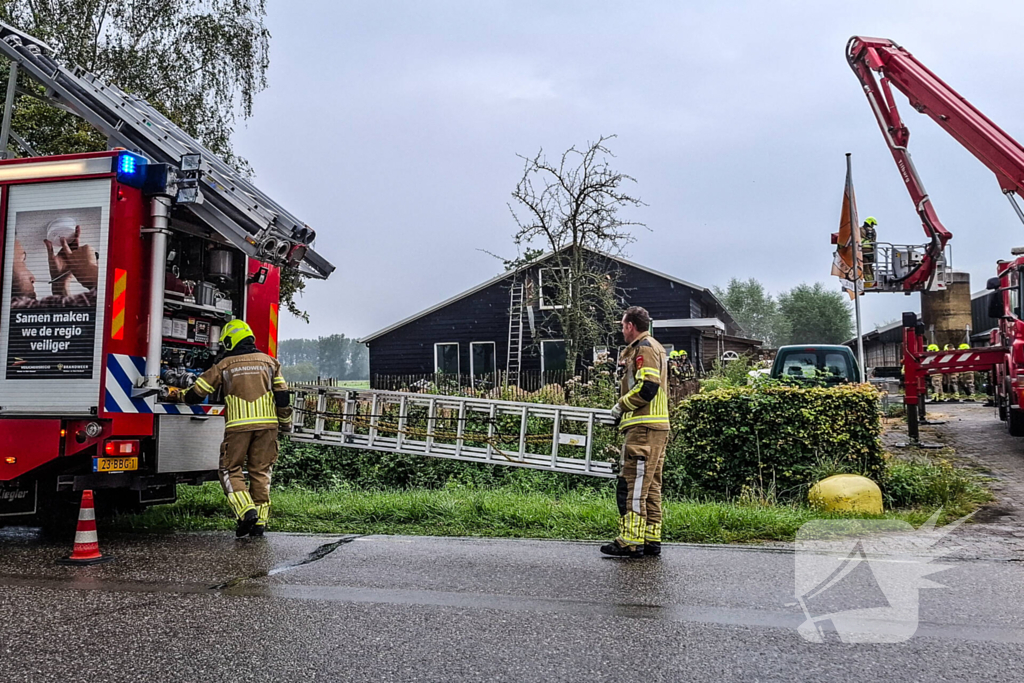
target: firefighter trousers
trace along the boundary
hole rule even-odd
[[[235,514],[239,519],[249,511],[256,508],[260,522],[265,524],[269,515],[271,472],[278,455],[278,427],[266,429],[226,432],[221,446],[219,475],[224,491]],[[247,488],[242,468],[247,469],[250,483]]]
[[[617,481],[616,495],[619,515],[619,532],[617,540],[620,545],[629,546],[642,545],[646,542],[660,542],[662,518],[661,500],[662,474],[665,452],[670,432],[666,430],[654,430],[644,426],[634,426],[625,431],[622,451],[620,476]]]

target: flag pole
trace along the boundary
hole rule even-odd
[[[864,357],[861,316],[861,304],[860,299],[862,292],[861,272],[859,266],[861,258],[861,242],[859,226],[856,214],[854,196],[851,188],[849,206],[851,233],[854,242],[853,261],[853,269],[855,313],[857,342],[857,356],[861,383],[866,382],[866,368],[864,364]],[[847,173],[852,189],[852,176],[851,153],[846,153]]]

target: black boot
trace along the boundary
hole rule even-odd
[[[255,524],[249,534],[250,537],[263,537],[265,532],[266,526],[265,524]]]
[[[243,537],[249,534],[255,526],[258,519],[258,515],[255,509],[251,509],[245,513],[242,519],[238,521],[236,532],[236,537],[239,538]]]
[[[644,555],[644,548],[639,546],[621,546],[617,541],[613,541],[600,547],[600,552],[606,555],[623,558],[642,558]]]
[[[645,541],[644,548],[644,556],[660,556],[661,552],[661,542],[655,541]]]

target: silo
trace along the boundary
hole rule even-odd
[[[942,349],[948,344],[955,348],[967,341],[972,320],[971,307],[970,274],[966,272],[951,272],[951,281],[944,290],[934,292],[928,291],[921,293],[922,318],[926,330],[925,335],[927,344],[935,343]]]

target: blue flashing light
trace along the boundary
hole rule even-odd
[[[147,173],[148,161],[145,157],[131,152],[123,151],[114,159],[114,170],[116,174],[118,182],[134,187],[141,188],[145,181]]]

